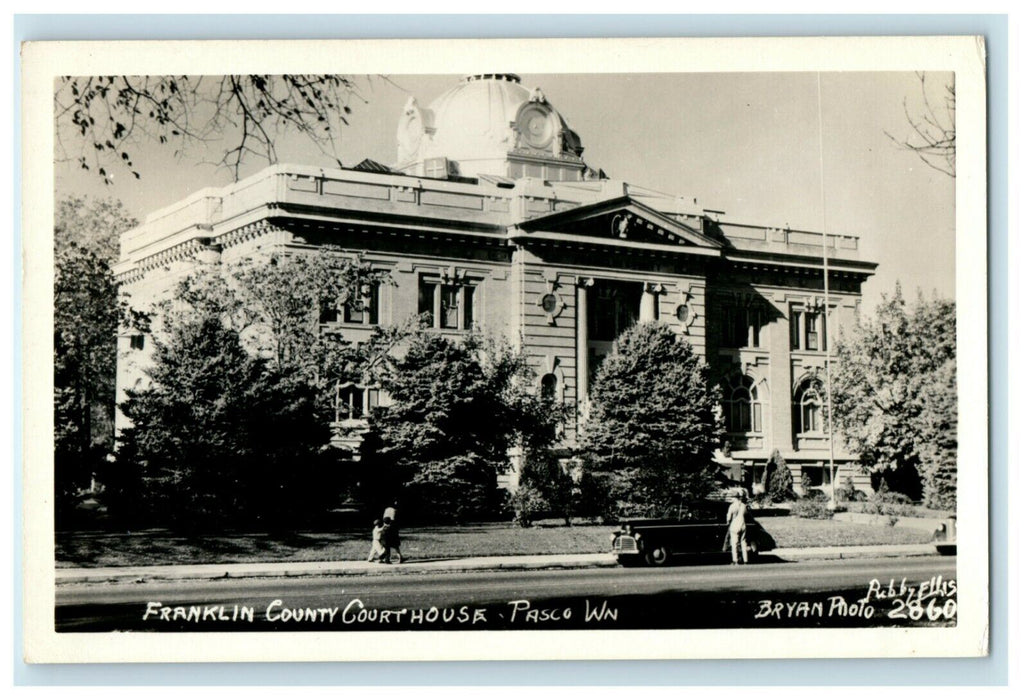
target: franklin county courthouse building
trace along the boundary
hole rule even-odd
[[[582,141],[539,88],[528,90],[514,74],[468,76],[424,108],[410,98],[398,119],[396,163],[390,167],[367,159],[349,170],[277,165],[222,189],[206,189],[148,216],[145,223],[123,234],[115,274],[138,307],[170,294],[176,280],[200,263],[227,263],[274,250],[317,252],[321,246],[340,246],[374,269],[388,272],[392,282],[367,289],[364,310],[323,314],[324,328],[358,341],[369,336],[374,325],[396,323],[425,312],[438,332],[458,338],[474,326],[510,338],[532,358],[540,392],[573,406],[580,422],[589,408],[590,376],[627,326],[652,319],[668,324],[707,359],[722,387],[730,449],[712,456],[737,475],[759,474],[777,448],[792,470],[796,485],[806,473],[813,486],[827,486],[830,450],[822,406],[827,344],[855,319],[863,284],[877,266],[861,258],[855,236],[826,235],[830,291],[825,308],[822,234],[734,222],[729,214],[703,208],[694,201],[607,178],[584,163]],[[342,415],[336,426],[340,445],[368,409],[387,399],[373,388],[351,385],[341,388]],[[119,395],[140,381],[150,348],[144,336],[128,334],[119,339]],[[859,489],[869,487],[838,440],[834,453],[841,477],[851,475]],[[575,430],[567,431],[567,447],[575,447]]]

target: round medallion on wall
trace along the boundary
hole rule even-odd
[[[541,306],[546,314],[553,314],[557,310],[558,304],[556,295],[552,293],[548,293],[543,296],[541,300]]]
[[[675,316],[680,325],[682,333],[687,333],[696,318],[696,313],[689,303],[684,302],[677,306],[675,310]]]
[[[543,311],[546,315],[547,321],[550,325],[556,325],[556,319],[561,313],[567,305],[561,297],[556,291],[543,293],[537,300],[537,304]]]

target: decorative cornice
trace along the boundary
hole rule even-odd
[[[266,220],[261,220],[212,238],[194,238],[140,259],[132,268],[118,275],[116,279],[121,284],[129,284],[139,281],[148,273],[175,263],[192,259],[200,252],[209,248],[212,243],[227,248],[252,240],[271,232],[281,230]]]
[[[253,240],[270,232],[284,230],[269,222],[266,218],[233,230],[219,236],[214,241],[226,248],[228,248]]]

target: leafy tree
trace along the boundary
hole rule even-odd
[[[314,390],[293,376],[277,371],[268,360],[248,354],[237,331],[225,325],[221,316],[203,312],[166,319],[164,337],[155,339],[153,365],[148,369],[149,387],[129,392],[122,409],[133,425],[122,434],[120,460],[140,471],[132,486],[142,485],[142,492],[129,493],[120,482],[112,484],[124,504],[138,498],[135,509],[189,528],[223,523],[244,524],[274,524],[291,516],[314,512],[332,490],[324,480],[329,476],[321,450],[328,443],[328,425],[316,415]]]
[[[525,482],[520,482],[516,490],[511,496],[510,505],[514,512],[514,522],[522,527],[530,527],[536,521],[543,517],[549,511],[549,502],[544,496],[539,487]]]
[[[110,447],[112,438],[107,412],[114,402],[114,372],[119,315],[116,286],[108,268],[95,254],[72,245],[57,254],[55,274],[54,380],[55,476],[58,495],[69,495],[88,484],[97,462]]]
[[[121,302],[110,265],[117,252],[117,235],[136,224],[116,200],[96,200],[74,197],[57,202],[55,221],[54,337],[54,383],[55,481],[59,518],[76,491],[86,486],[113,445],[113,418],[117,335],[119,322],[127,318],[127,306]]]
[[[557,457],[550,449],[529,450],[519,476],[519,486],[513,497],[516,523],[526,527],[544,514],[552,514],[563,518],[566,525],[570,525],[570,519],[576,503],[576,488],[572,476],[560,463]]]
[[[120,201],[110,198],[89,198],[69,195],[56,203],[54,237],[55,251],[61,251],[73,244],[77,245],[80,249],[90,251],[107,264],[115,262],[119,254],[119,238],[120,234],[136,226],[139,222],[127,212]]]
[[[359,380],[370,372],[403,336],[403,329],[378,330],[369,343],[357,345],[320,330],[319,315],[326,306],[363,306],[362,287],[386,279],[353,260],[330,251],[316,256],[300,252],[201,268],[180,280],[172,296],[157,306],[153,365],[148,371],[150,387],[131,393],[122,408],[133,427],[125,432],[118,464],[107,471],[117,498],[126,501],[141,493],[159,512],[178,514],[208,525],[221,519],[241,522],[252,516],[273,524],[291,515],[316,514],[338,499],[345,475],[327,450],[336,381]]]
[[[582,444],[589,471],[605,480],[621,510],[658,515],[674,512],[681,502],[706,496],[716,484],[719,471],[711,456],[722,442],[723,430],[716,416],[720,393],[709,381],[708,368],[699,355],[666,325],[653,322],[640,324],[626,331],[617,341],[617,351],[605,358],[592,385],[590,414],[584,429]]]
[[[402,357],[390,360],[379,381],[392,402],[371,415],[372,437],[366,442],[365,477],[365,499],[372,502],[393,500],[402,489],[406,510],[412,519],[459,521],[489,515],[497,509],[496,477],[510,466],[509,450],[518,445],[537,450],[554,441],[564,412],[533,393],[527,378],[527,361],[507,345],[473,334],[458,342],[438,333],[423,331],[415,336]]]
[[[347,307],[356,311],[364,310],[364,293],[371,284],[388,284],[388,273],[375,271],[332,247],[315,254],[284,253],[201,269],[183,280],[176,290],[176,299],[195,311],[218,315],[241,336],[241,340],[251,353],[268,360],[270,366],[285,375],[294,376],[313,387],[320,397],[319,405],[326,411],[330,409],[336,381],[362,381],[364,373],[381,362],[381,356],[405,337],[405,329],[379,330],[367,348],[345,340],[338,334],[323,331],[321,322],[324,312]]]
[[[925,500],[929,506],[952,507],[956,478],[956,321],[954,301],[919,298],[912,308],[904,301],[899,284],[891,298],[884,297],[873,318],[861,319],[854,330],[838,344],[839,367],[834,376],[834,415],[851,448],[860,455],[863,465],[884,477],[892,490]]]
[[[238,180],[243,163],[251,157],[277,163],[276,141],[287,133],[301,134],[325,155],[340,165],[336,152],[341,127],[348,123],[350,100],[356,96],[355,85],[348,77],[336,75],[291,75],[159,76],[67,76],[58,80],[54,96],[56,140],[59,159],[76,161],[83,169],[95,171],[106,183],[111,181],[115,167],[123,167],[136,178],[142,177],[134,164],[135,155],[146,142],[167,145],[180,154],[195,144],[225,141],[218,164],[230,169]]]
[[[922,478],[923,502],[930,507],[952,510],[956,508],[957,464],[957,420],[956,361],[952,359],[934,371],[923,384],[922,402],[924,407],[916,423],[918,437],[919,471]]]
[[[795,499],[796,495],[793,486],[792,473],[778,449],[775,449],[766,465],[764,474],[765,492],[765,499],[771,502],[782,502]]]

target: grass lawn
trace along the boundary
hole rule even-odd
[[[183,537],[164,531],[148,531],[128,533],[71,532],[58,534],[56,544],[57,566],[61,568],[220,563],[362,560],[368,556],[370,529],[332,532],[302,532],[282,534],[236,533],[217,536]],[[581,524],[565,527],[556,522],[546,522],[531,528],[519,528],[506,523],[414,528],[402,531],[402,553],[413,561],[497,555],[556,554],[594,553],[607,551],[613,526]],[[925,532],[890,527],[788,517],[766,517],[759,520],[781,547],[925,543],[928,538]]]
[[[928,542],[931,535],[925,531],[877,525],[873,525],[832,520],[820,520],[792,517],[768,517],[757,519],[775,540],[779,548],[838,546],[920,544]]]

